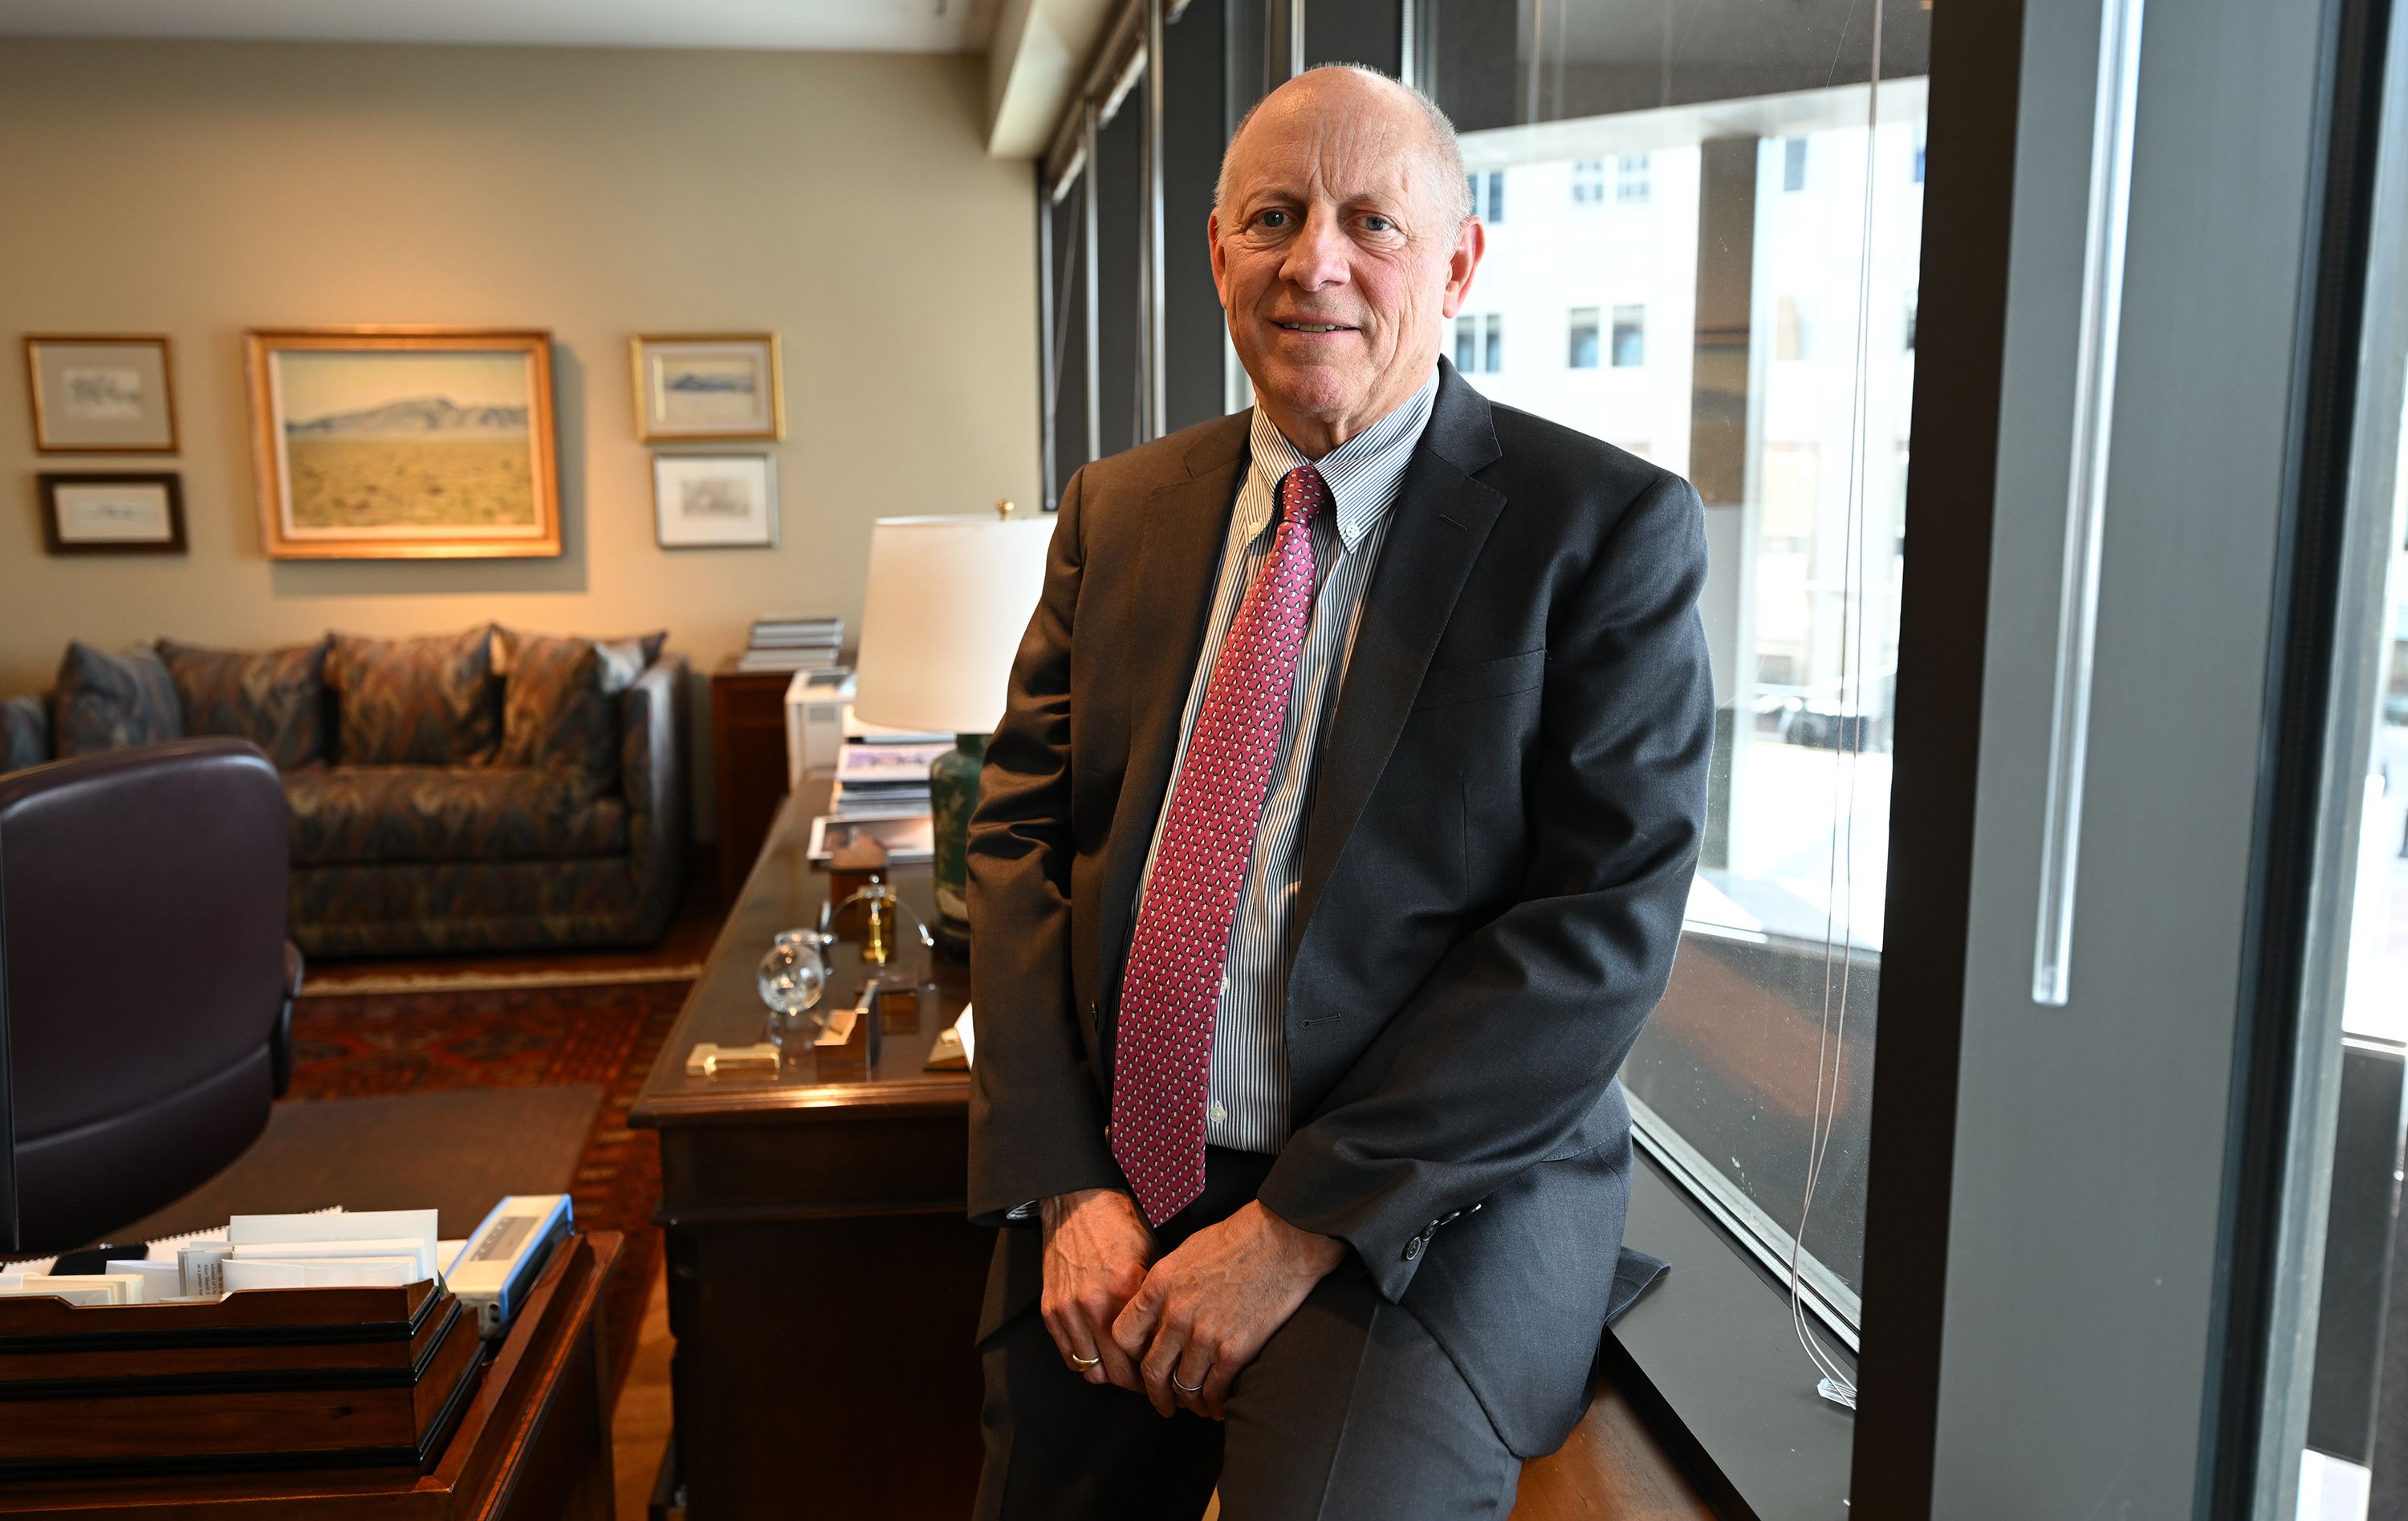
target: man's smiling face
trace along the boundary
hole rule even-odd
[[[1350,70],[1327,69],[1301,76],[1267,99],[1229,150],[1220,204],[1209,223],[1213,270],[1233,342],[1268,414],[1297,446],[1318,458],[1400,404],[1426,381],[1440,348],[1441,322],[1458,310],[1483,248],[1480,224],[1458,217],[1460,187],[1417,104],[1399,88]]]

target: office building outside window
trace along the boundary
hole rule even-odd
[[[1648,154],[1624,155],[1617,160],[1616,202],[1626,206],[1645,206],[1651,197],[1651,161]]]
[[[1599,363],[1599,308],[1576,308],[1570,312],[1568,327],[1569,367],[1575,369],[1596,369]]]
[[[1634,367],[1645,365],[1645,308],[1638,304],[1614,307],[1612,329],[1612,366],[1617,368]]]
[[[1604,201],[1606,164],[1602,159],[1581,160],[1572,166],[1571,198],[1576,205],[1599,205]]]

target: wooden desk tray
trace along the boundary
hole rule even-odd
[[[425,1466],[475,1385],[484,1348],[474,1318],[432,1279],[406,1288],[253,1290],[213,1303],[77,1307],[50,1298],[0,1301],[0,1481],[157,1472],[335,1466]]]

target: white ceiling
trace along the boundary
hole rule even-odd
[[[992,24],[993,0],[0,0],[0,35],[526,45],[673,47],[902,51],[972,51],[983,49]]]

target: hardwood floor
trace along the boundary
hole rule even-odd
[[[612,1431],[617,1521],[646,1521],[651,1494],[672,1427],[669,1361],[674,1342],[669,1332],[665,1274],[656,1270],[632,1364],[612,1417]]]

